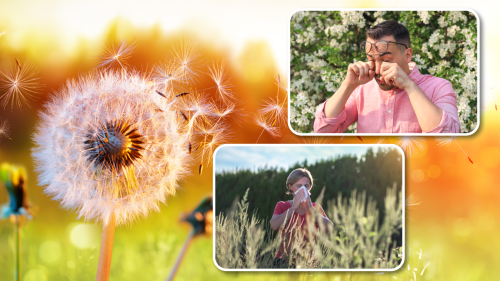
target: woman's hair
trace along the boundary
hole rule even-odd
[[[286,194],[292,194],[288,186],[291,185],[292,185],[298,181],[303,177],[305,177],[309,178],[311,184],[310,189],[312,188],[313,184],[313,179],[310,173],[307,169],[303,168],[299,168],[294,170],[293,170],[288,177],[286,181],[286,184],[287,190]]]

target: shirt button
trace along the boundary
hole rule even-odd
[[[391,113],[391,110],[389,110],[388,113]]]

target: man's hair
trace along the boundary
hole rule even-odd
[[[409,49],[411,46],[410,35],[408,29],[403,25],[395,21],[385,21],[370,28],[366,33],[367,37],[377,40],[385,36],[392,35],[396,42],[405,44]],[[404,46],[398,45],[402,47]]]

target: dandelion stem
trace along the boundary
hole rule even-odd
[[[266,128],[264,128],[258,138],[256,142],[257,144],[259,140],[263,133],[265,129]]]
[[[17,215],[15,215],[15,219],[16,225],[15,224],[16,240],[16,252],[15,271],[15,281],[20,281],[20,269],[21,271],[20,264],[20,248],[21,244],[20,233],[20,229],[21,227],[19,219]]]
[[[184,243],[175,263],[168,278],[165,280],[169,281],[173,280],[174,277],[179,267],[181,262],[187,251],[189,245],[193,237],[194,237],[195,231],[194,229],[191,229],[190,233],[189,233],[187,238]]]
[[[107,225],[103,225],[101,245],[96,277],[96,281],[107,281],[109,278],[110,267],[111,263],[113,243],[115,224],[115,216],[113,213]]]

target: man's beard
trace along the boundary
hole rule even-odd
[[[393,90],[391,89],[397,88],[394,84],[388,85],[390,84],[381,84],[377,83],[379,86],[381,90],[386,91]],[[376,81],[380,81],[381,74],[380,76],[380,74],[376,74],[375,77]]]

